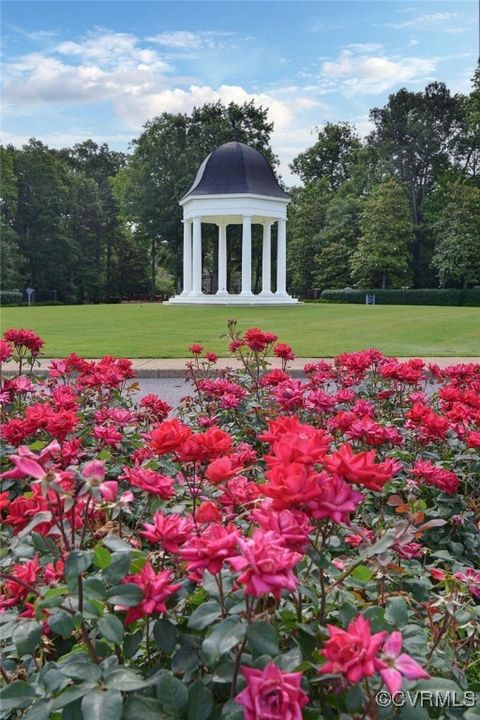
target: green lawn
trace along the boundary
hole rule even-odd
[[[327,357],[343,352],[375,347],[388,354],[403,356],[480,356],[480,308],[409,306],[378,306],[317,304],[273,308],[195,307],[175,307],[158,304],[129,304],[123,305],[69,306],[7,308],[2,311],[2,328],[21,327],[33,329],[45,339],[45,356],[60,357],[72,351],[87,357],[98,357],[105,354],[135,358],[159,357],[170,358],[188,356],[188,344],[199,341],[210,350],[225,354],[226,323],[229,318],[236,318],[241,329],[257,326],[277,333],[281,340],[292,344],[299,357]]]

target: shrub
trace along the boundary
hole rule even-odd
[[[389,707],[383,716],[374,698],[380,690],[450,690],[470,703],[479,689],[478,674],[480,576],[478,519],[480,455],[480,365],[459,365],[444,370],[416,359],[403,363],[372,350],[337,356],[333,365],[322,361],[305,366],[305,380],[291,378],[287,369],[294,352],[272,334],[252,327],[241,336],[230,322],[230,349],[239,362],[239,370],[215,371],[217,358],[195,343],[187,372],[192,391],[175,412],[154,393],[136,403],[131,361],[108,357],[89,362],[73,354],[50,363],[46,379],[30,374],[43,343],[32,331],[10,329],[0,343],[0,359],[17,359],[20,374],[3,382],[2,438],[5,444],[0,501],[3,523],[0,568],[3,648],[1,717],[103,720],[170,718],[274,720],[321,718],[393,717]],[[421,717],[438,717],[438,708],[425,706]],[[266,362],[269,355],[277,357],[277,368]]]
[[[375,294],[376,304],[397,305],[409,305],[480,306],[480,288],[470,289],[389,289],[385,290],[377,289],[329,289],[322,291],[320,300],[336,303],[342,303],[365,304],[367,294]]]
[[[22,303],[23,296],[21,292],[16,290],[9,291],[0,291],[0,305],[18,305]]]

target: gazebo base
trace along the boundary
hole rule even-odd
[[[244,305],[249,306],[256,305],[260,306],[267,305],[273,305],[280,306],[285,305],[298,304],[298,299],[294,298],[289,295],[277,295],[273,293],[270,295],[265,295],[255,294],[242,296],[233,294],[226,295],[204,294],[196,296],[192,295],[176,295],[164,303],[168,305],[176,304],[181,305],[211,305],[234,306]]]

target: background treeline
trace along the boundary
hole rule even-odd
[[[480,284],[480,70],[476,71],[470,95],[452,95],[443,83],[431,83],[422,93],[402,90],[390,96],[386,106],[370,110],[373,131],[363,142],[349,123],[328,123],[317,133],[317,141],[290,165],[303,184],[291,190],[288,230],[289,287],[294,294],[308,296],[314,288],[366,287],[371,288],[434,287],[468,288]],[[181,287],[182,233],[180,199],[190,185],[203,158],[217,146],[231,140],[246,142],[265,154],[276,169],[278,162],[270,147],[273,125],[267,121],[268,110],[250,104],[207,104],[188,115],[165,113],[148,122],[139,138],[133,141],[129,155],[89,141],[57,151],[34,139],[21,149],[2,147],[1,238],[2,290],[35,288],[38,299],[68,302],[100,302],[168,294]],[[212,291],[216,289],[216,247],[214,226],[205,226],[204,265],[210,273]],[[240,265],[240,229],[232,229],[229,242],[229,269],[231,283]],[[257,227],[253,240],[253,287],[257,289],[261,273],[261,232]]]

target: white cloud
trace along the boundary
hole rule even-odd
[[[380,54],[371,54],[361,49],[351,47],[342,51],[334,61],[323,61],[321,71],[328,91],[341,90],[347,94],[378,94],[404,83],[423,83],[431,79],[436,66],[435,60],[431,58],[407,57],[390,57]]]
[[[198,50],[203,48],[210,49],[214,49],[222,46],[221,38],[231,37],[235,34],[232,32],[217,32],[211,31],[195,32],[183,30],[177,31],[166,31],[147,38],[149,42],[155,43],[161,46],[176,50]]]
[[[128,33],[112,33],[98,28],[81,39],[57,43],[52,50],[33,53],[19,57],[8,65],[5,72],[4,100],[18,113],[42,104],[52,116],[57,108],[61,111],[66,105],[109,102],[112,108],[113,119],[117,118],[123,128],[135,135],[147,120],[163,112],[188,113],[195,107],[217,101],[243,103],[252,100],[266,109],[275,129],[272,145],[282,159],[281,172],[289,179],[288,163],[308,144],[311,138],[309,131],[297,130],[315,108],[322,107],[311,91],[295,85],[276,86],[267,90],[252,91],[238,84],[221,83],[216,85],[174,76],[173,70],[155,50],[146,49],[139,39]],[[54,147],[69,146],[90,136],[101,141],[127,144],[130,135],[105,136],[101,138],[95,131],[38,134],[39,139]],[[174,32],[157,36],[157,43],[168,43],[170,47],[198,48],[198,43],[217,42],[213,34],[204,33],[199,35]],[[28,141],[28,136],[7,133],[2,140],[18,145]]]
[[[98,28],[79,40],[58,43],[52,49],[26,54],[5,64],[4,75],[4,100],[8,103],[30,104],[59,102],[72,103],[108,101],[123,93],[134,96],[165,85],[167,76],[171,68],[155,50],[142,47],[135,36],[125,33],[117,33]]]
[[[383,45],[378,43],[352,43],[344,47],[345,49],[358,52],[373,52],[378,51],[383,49]]]
[[[154,84],[157,88],[165,80],[158,72],[166,67],[161,63],[146,63],[139,60],[120,62],[112,69],[92,62],[77,64],[66,63],[59,59],[42,53],[31,53],[5,68],[4,100],[8,103],[33,104],[52,103],[74,103],[107,101],[116,97],[118,93],[134,96],[141,92],[147,92]]]
[[[155,92],[132,96],[126,94],[114,100],[114,106],[118,115],[126,126],[135,128],[150,118],[163,112],[189,112],[195,107],[218,101],[225,103],[235,102],[240,104],[253,100],[259,105],[268,108],[270,120],[274,122],[276,132],[281,132],[289,127],[293,121],[297,111],[313,108],[317,106],[318,102],[309,97],[283,98],[281,88],[274,93],[253,93],[238,85],[221,84],[217,89],[207,85],[197,85],[193,84],[186,88],[171,87]]]
[[[433,13],[426,13],[405,21],[397,23],[388,23],[387,26],[398,29],[416,29],[426,31],[431,30],[436,32],[442,30],[448,33],[456,33],[463,32],[465,29],[457,26],[452,26],[452,22],[458,21],[459,14],[454,12],[437,12]]]
[[[52,148],[58,148],[71,147],[76,144],[92,138],[98,143],[107,143],[112,146],[118,146],[125,147],[132,139],[131,134],[103,134],[93,130],[79,129],[75,131],[65,132],[56,132],[34,133],[28,134],[0,131],[0,144],[6,145],[10,144],[16,147],[20,147],[28,143],[31,138],[34,137]]]
[[[138,38],[130,34],[114,32],[100,28],[96,28],[79,41],[67,41],[60,43],[56,46],[55,51],[64,56],[75,56],[85,61],[94,61],[109,65],[120,62],[160,63],[167,67],[161,61],[155,50],[140,48]]]

